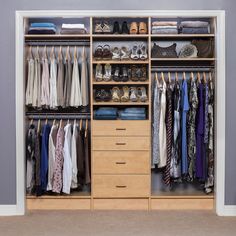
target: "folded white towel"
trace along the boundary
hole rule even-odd
[[[177,26],[152,26],[152,29],[177,29]]]
[[[62,29],[85,29],[85,25],[83,24],[64,24],[63,22],[62,27]]]

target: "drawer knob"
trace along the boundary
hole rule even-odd
[[[116,143],[116,145],[126,145],[126,143]]]
[[[118,165],[126,164],[126,162],[116,162],[117,166]]]
[[[116,128],[116,130],[121,131],[125,131],[127,129],[125,128]]]
[[[126,188],[128,186],[124,185],[116,185],[116,188]]]

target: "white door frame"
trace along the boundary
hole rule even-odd
[[[40,11],[34,10],[32,11],[16,11],[16,63],[15,67],[16,73],[15,78],[16,92],[15,90],[16,102],[16,182],[17,194],[16,205],[4,206],[0,206],[0,215],[14,215],[18,214],[23,215],[25,211],[25,138],[24,131],[25,127],[24,106],[24,87],[24,29],[23,25],[25,17],[68,17],[91,16],[163,16],[173,17],[177,16],[188,17],[216,17],[217,21],[217,31],[216,35],[217,43],[217,60],[216,64],[217,74],[217,83],[216,98],[217,96],[216,113],[217,117],[216,122],[216,146],[215,150],[216,166],[216,176],[215,207],[217,215],[236,215],[236,206],[225,206],[225,105],[225,38],[225,11],[217,10],[167,10],[154,11],[152,10],[104,10],[100,11],[88,10],[78,10]]]

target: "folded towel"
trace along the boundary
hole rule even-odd
[[[56,29],[52,28],[31,28],[28,30],[28,34],[56,34]]]
[[[30,27],[51,27],[56,28],[56,25],[54,23],[44,22],[39,22],[37,23],[32,23],[31,22]]]
[[[152,26],[152,29],[177,29],[177,26]]]
[[[94,119],[97,120],[116,120],[117,118],[117,116],[98,116],[94,115]]]
[[[65,24],[63,23],[61,28],[64,29],[85,29],[85,25],[83,24]]]
[[[175,21],[154,21],[153,23],[152,21],[152,26],[177,26],[177,22]]]
[[[126,108],[120,111],[121,112],[125,113],[140,114],[145,114],[146,112],[145,108],[141,108],[129,107],[130,108]]]
[[[178,30],[176,29],[154,29],[153,31],[152,29],[152,34],[178,34]]]
[[[196,28],[184,28],[186,27],[182,28],[181,32],[184,34],[207,34],[209,33],[209,29],[208,27]]]
[[[182,21],[180,25],[180,27],[196,28],[201,27],[201,28],[203,27],[207,27],[209,26],[209,22],[203,21]]]
[[[87,33],[86,29],[61,29],[60,34],[87,34]]]

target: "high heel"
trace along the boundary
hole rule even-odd
[[[128,74],[128,70],[126,66],[123,66],[122,68],[121,81],[126,82],[129,80]]]
[[[113,77],[113,80],[117,82],[120,82],[120,70],[119,66],[116,66],[112,77]]]
[[[140,57],[141,60],[146,60],[148,56],[147,55],[147,46],[145,44],[141,44],[140,47],[139,51],[140,53],[139,57]]]
[[[117,87],[113,87],[112,90],[112,101],[115,102],[120,102],[120,89]]]
[[[111,79],[111,65],[110,64],[106,64],[104,68],[105,70],[105,74],[104,72],[103,79],[106,81],[110,81]]]
[[[101,64],[97,64],[96,66],[95,79],[98,83],[99,82],[103,80],[102,67],[102,65]]]
[[[137,88],[135,87],[131,87],[130,90],[131,94],[130,95],[130,101],[135,102],[139,101],[138,100],[137,94],[138,96],[137,92]]]
[[[138,94],[141,102],[145,102],[149,99],[147,97],[146,88],[144,87],[139,87],[138,90],[139,93]]]
[[[131,53],[131,57],[130,55],[131,59],[136,60],[138,60],[140,56],[139,55],[139,48],[137,44],[135,44],[132,48]]]
[[[129,100],[129,90],[128,86],[123,86],[122,91],[123,89],[123,95],[121,97],[121,102],[128,102]]]

